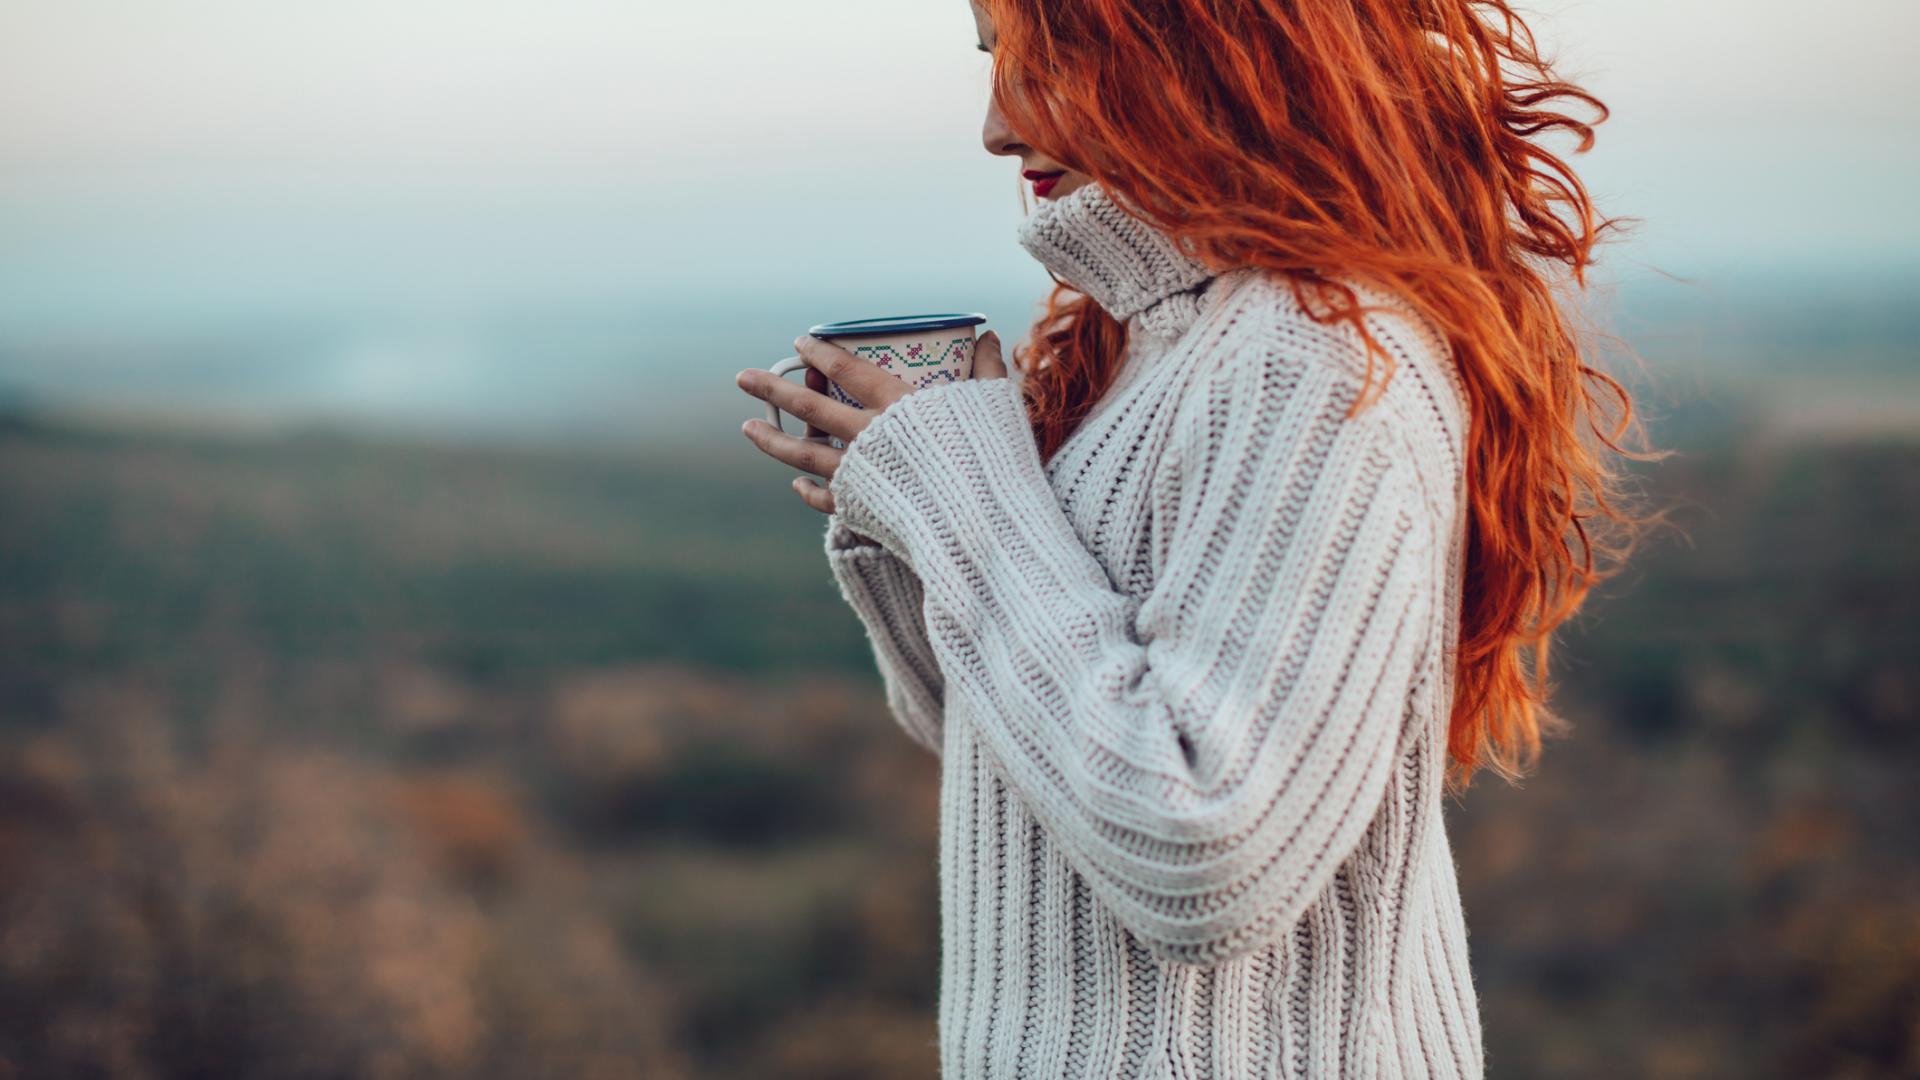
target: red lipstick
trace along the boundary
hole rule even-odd
[[[1064,170],[1051,172],[1044,172],[1036,170],[1027,170],[1022,173],[1024,178],[1032,182],[1036,197],[1045,197],[1064,174]]]

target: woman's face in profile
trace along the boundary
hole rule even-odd
[[[990,91],[983,133],[983,144],[989,153],[1001,156],[1019,156],[1023,175],[1038,198],[1058,198],[1082,186],[1091,179],[1087,175],[1070,169],[1020,140],[1009,128]],[[996,43],[995,32],[989,17],[976,1],[969,0],[979,37],[979,48],[990,55]]]

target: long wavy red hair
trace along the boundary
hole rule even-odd
[[[1365,281],[1403,295],[1444,331],[1471,398],[1468,552],[1448,749],[1456,788],[1484,764],[1511,780],[1531,770],[1543,733],[1566,725],[1549,709],[1548,659],[1553,631],[1577,611],[1594,585],[1616,572],[1649,522],[1627,513],[1617,456],[1658,459],[1618,444],[1633,425],[1633,402],[1620,382],[1587,363],[1589,343],[1558,294],[1565,283],[1584,290],[1597,241],[1620,222],[1600,217],[1574,170],[1536,140],[1551,131],[1572,135],[1584,152],[1607,111],[1597,98],[1555,75],[1524,22],[1504,0],[977,0],[995,28],[992,92],[1009,126],[1030,146],[1101,183],[1216,268],[1263,267],[1283,275],[1315,319],[1351,322],[1373,355],[1392,363],[1361,321],[1365,310],[1339,276]],[[1126,326],[1062,282],[1018,355],[1037,443],[1049,458],[1115,378],[1126,344]],[[1598,404],[1591,382],[1621,410],[1610,433],[1595,426]],[[1588,121],[1560,111],[1564,102],[1592,111]]]

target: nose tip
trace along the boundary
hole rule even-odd
[[[996,103],[990,96],[982,131],[982,142],[988,153],[998,156],[1008,156],[1018,153],[1023,147],[1007,124]]]

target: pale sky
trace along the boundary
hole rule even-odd
[[[0,222],[19,230],[8,259],[80,264],[121,242],[134,259],[171,240],[221,251],[270,234],[325,261],[350,241],[446,249],[458,266],[490,249],[590,264],[667,283],[691,273],[724,272],[773,283],[796,273],[860,274],[916,250],[945,253],[946,273],[1004,272],[1025,256],[1008,248],[1017,209],[1013,163],[984,155],[977,140],[987,75],[964,0],[717,0],[697,5],[601,0],[0,0]],[[1919,5],[1909,0],[1587,0],[1535,8],[1535,29],[1616,112],[1584,167],[1609,209],[1647,218],[1634,253],[1686,271],[1735,264],[1901,257],[1920,237],[1910,195],[1920,178]]]
[[[1019,212],[1017,164],[985,154],[978,141],[989,71],[964,0],[708,0],[702,4],[590,0],[0,0],[0,336],[52,334],[95,323],[210,323],[287,315],[540,307],[625,308],[666,301],[778,297],[838,319],[900,305],[1019,314],[1050,283],[1013,240]],[[1920,263],[1920,124],[1920,4],[1912,0],[1554,0],[1527,10],[1563,68],[1615,107],[1593,154],[1576,160],[1607,212],[1645,218],[1637,236],[1608,255],[1617,277],[1827,270]]]

